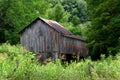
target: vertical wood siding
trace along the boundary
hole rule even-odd
[[[40,20],[38,20],[35,22],[27,28],[22,32],[20,40],[22,45],[27,49],[36,53],[42,53],[46,54],[47,53],[55,53],[56,55],[56,52],[60,54],[61,53],[65,53],[70,54],[75,53],[79,54],[83,56],[86,56],[87,54],[87,49],[85,45],[85,42],[84,41],[80,41],[80,40],[67,37],[58,32],[42,21]]]

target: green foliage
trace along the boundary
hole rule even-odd
[[[48,10],[48,18],[54,20],[58,22],[67,22],[68,20],[68,18],[70,14],[66,12],[61,4],[59,3],[60,4],[56,4],[53,8],[49,9]]]
[[[19,45],[15,45],[11,46],[10,44],[6,43],[7,44],[2,44],[0,47],[0,80],[35,80],[69,80],[91,80],[91,79],[92,78],[92,80],[115,80],[119,80],[120,76],[120,54],[115,57],[114,61],[112,57],[105,59],[103,54],[102,56],[102,61],[99,61],[93,62],[89,59],[88,59],[84,62],[82,61],[78,63],[74,62],[73,62],[70,64],[65,64],[66,66],[61,65],[60,60],[57,61],[56,64],[50,62],[44,65],[39,64],[41,63],[36,62],[36,60],[34,57],[33,53],[27,51],[22,47]],[[89,63],[93,65],[93,67],[91,70],[91,74],[92,76],[91,78],[90,75],[88,66],[88,62]]]
[[[83,36],[81,28],[86,26],[80,25],[75,25],[72,23],[71,22],[67,23],[63,22],[65,23],[60,23],[64,26],[65,26],[66,29],[70,31],[75,35],[81,36],[82,35]],[[83,32],[84,32],[84,31],[83,30]]]
[[[120,7],[119,3],[120,4],[119,0],[100,0],[96,1],[90,0],[92,1],[87,0],[88,5],[89,9],[90,16],[91,20],[91,27],[90,25],[88,32],[89,30],[88,39],[90,45],[93,41],[95,43],[91,45],[90,46],[92,51],[89,52],[95,52],[96,51],[94,47],[97,43],[100,43],[101,44],[99,48],[100,50],[100,52],[97,52],[94,54],[98,55],[98,53],[102,54],[102,53],[106,54],[106,58],[109,55],[114,55],[118,52],[119,48],[117,47],[119,47],[119,43],[120,39],[119,40],[120,34],[120,20],[119,16],[120,16],[119,14],[120,10],[118,8]],[[92,54],[94,53],[90,53]],[[94,55],[93,57],[95,57]]]
[[[1,32],[0,36],[3,36],[1,37],[0,37],[0,41],[3,42],[9,41],[10,43],[14,44],[19,42],[19,36],[18,32],[24,28],[26,26],[33,20],[37,17],[46,17],[45,12],[46,14],[46,11],[49,6],[48,2],[47,2],[43,0],[38,1],[34,0],[27,1],[23,0],[18,1],[14,0],[1,0],[0,5],[1,6],[0,11],[1,15],[0,16],[0,22],[1,20],[0,27],[0,34]]]
[[[69,30],[75,35],[79,35],[80,37],[81,33],[81,29],[78,25],[78,27],[70,27]]]
[[[72,22],[75,26],[78,25],[79,25],[80,21],[80,20],[77,16],[73,16],[72,21]]]
[[[80,23],[79,24],[87,21],[88,19],[87,11],[86,2],[85,0],[65,0],[61,1],[61,2],[65,10],[71,14],[70,18],[69,16],[69,21],[74,21],[76,15],[77,19],[78,17],[79,19],[80,20],[76,19],[79,21],[76,23]]]

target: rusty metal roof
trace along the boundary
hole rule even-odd
[[[28,27],[37,20],[41,20],[47,24],[51,27],[55,29],[57,31],[61,33],[65,36],[71,38],[80,40],[84,41],[86,40],[82,38],[74,35],[69,31],[66,29],[61,25],[57,22],[52,20],[49,20],[41,18],[37,17],[39,18],[37,18],[31,23],[29,25],[19,32],[19,35],[21,33]]]
[[[52,20],[46,20],[48,19],[39,18],[41,19],[46,23],[59,32],[63,34],[65,35],[63,36],[69,37],[74,39],[78,39],[84,41],[86,40],[82,38],[83,37],[73,35],[71,32],[66,29],[61,25],[57,22]]]
[[[51,20],[49,20],[41,18],[41,19],[53,28],[59,32],[65,35],[74,35],[69,31],[67,30],[61,25],[55,21]]]

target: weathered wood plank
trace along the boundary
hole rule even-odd
[[[48,25],[42,21],[41,20],[37,20],[36,22],[33,23],[35,24],[29,25],[31,27],[26,28],[24,32],[22,32],[20,40],[23,46],[27,49],[37,53],[41,53],[45,55],[42,56],[45,58],[47,57],[45,57],[47,53],[51,52],[52,53],[56,53],[53,55],[57,55],[56,56],[60,54],[60,53],[71,54],[76,53],[76,54],[80,53],[81,55],[86,56],[88,52],[87,47],[85,45],[86,43],[85,42],[81,40],[75,39],[68,37],[65,36],[61,33],[60,33],[54,29],[52,28]]]

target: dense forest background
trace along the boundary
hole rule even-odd
[[[3,43],[8,42],[12,44],[19,44],[19,31],[20,31],[37,17],[43,17],[41,18],[51,19],[56,21],[63,25],[64,27],[72,32],[76,35],[79,35],[84,37],[87,41],[89,49],[89,54],[93,60],[101,59],[100,58],[101,54],[104,54],[106,58],[107,57],[110,55],[111,55],[115,56],[120,49],[120,5],[120,1],[118,0],[72,0],[0,0],[0,43]]]

